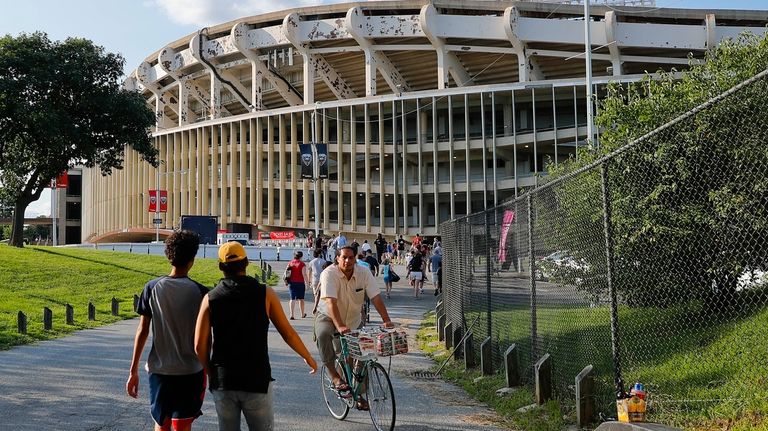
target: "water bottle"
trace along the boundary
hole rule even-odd
[[[635,396],[643,400],[645,400],[646,396],[646,392],[642,383],[636,382],[633,386],[630,392],[630,395]]]

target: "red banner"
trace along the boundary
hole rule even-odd
[[[167,203],[168,205],[167,190],[149,190],[149,201],[148,212],[167,212]],[[157,207],[158,202],[157,195],[159,191],[159,207]]]
[[[51,188],[67,188],[68,186],[68,173],[69,172],[65,171],[59,175],[53,180],[51,182]]]
[[[295,235],[294,231],[272,231],[274,232],[269,232],[269,238],[272,240],[291,240],[295,239]]]

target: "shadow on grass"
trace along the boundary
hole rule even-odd
[[[122,265],[117,264],[105,261],[66,254],[46,249],[35,248],[34,251],[44,253],[50,254],[71,259],[79,260],[103,265],[121,269],[139,274],[147,275],[151,277],[157,277],[161,276],[158,274],[140,270]]]

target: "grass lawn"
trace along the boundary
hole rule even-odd
[[[0,244],[0,349],[7,349],[13,346],[57,337],[79,329],[94,327],[133,317],[133,295],[139,295],[145,283],[152,278],[168,274],[171,267],[164,256],[143,255],[88,249],[40,247],[29,246],[21,249]],[[213,287],[221,276],[216,259],[197,259],[190,273],[190,277],[208,287]],[[17,316],[19,311],[25,312],[28,320],[28,333],[24,335],[17,333]],[[49,307],[53,313],[53,327],[50,332],[43,329],[43,307]],[[74,325],[65,325],[65,304],[70,304],[74,309]],[[114,296],[120,303],[119,316],[111,316],[111,300]],[[89,301],[94,304],[96,311],[96,321],[88,321],[87,308]],[[259,272],[258,265],[251,265],[248,269],[249,276]],[[278,275],[273,275],[273,284]]]
[[[653,421],[695,430],[768,430],[768,339],[764,336],[768,323],[768,309],[753,309],[736,317],[732,314],[718,318],[706,313],[694,304],[663,309],[619,308],[622,372],[627,386],[638,380],[644,383],[650,395],[650,417]],[[537,310],[537,329],[540,349],[552,356],[557,393],[561,401],[559,408],[565,418],[574,417],[573,377],[586,365],[595,366],[598,391],[597,401],[599,410],[614,416],[613,366],[610,335],[610,313],[607,307],[585,307],[539,306]],[[494,309],[492,323],[494,336],[503,347],[516,343],[521,350],[521,367],[531,370],[530,311],[526,308]],[[491,388],[469,391],[490,404],[509,410],[504,405],[493,401],[493,391],[503,386],[502,375],[485,380]],[[476,340],[484,338],[486,314],[480,312],[480,323],[475,327]],[[459,372],[454,378],[463,386],[471,383],[476,374]],[[478,313],[468,312],[466,320],[470,323]],[[532,379],[531,371],[527,371],[528,382]]]

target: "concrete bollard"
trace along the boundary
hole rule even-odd
[[[96,319],[96,315],[95,306],[90,302],[89,301],[88,308],[88,320],[91,321],[95,321]]]
[[[44,329],[47,330],[51,330],[52,326],[53,314],[51,309],[47,307],[44,307],[43,313],[43,317]]]
[[[576,413],[577,419],[577,423],[581,428],[593,422],[595,411],[594,374],[593,365],[588,365],[576,376],[575,381]]]
[[[452,333],[453,335],[452,322],[449,322],[445,324],[443,332],[444,332],[445,344],[446,349],[449,349],[453,347],[452,340],[453,342]]]
[[[111,301],[111,312],[113,316],[118,316],[119,314],[119,303],[118,301],[114,296]]]
[[[134,294],[133,297],[133,308],[134,312],[136,312],[138,311],[138,307],[139,301],[140,299],[138,295]]]
[[[552,362],[549,354],[545,354],[535,365],[535,400],[538,405],[542,405],[552,399]]]
[[[442,300],[439,300],[436,305],[435,310],[435,315],[438,315],[445,314],[444,309],[444,305]]]
[[[444,331],[445,323],[446,318],[444,314],[443,315],[439,315],[437,316],[436,325],[438,340],[439,341],[444,341],[445,339],[445,335]]]
[[[476,367],[473,341],[473,333],[469,332],[464,341],[462,348],[464,355],[464,359],[465,369],[470,369]]]
[[[18,314],[17,320],[17,324],[18,332],[22,334],[26,334],[27,332],[27,316],[21,311],[19,311]]]
[[[454,349],[454,353],[453,355],[456,360],[461,359],[463,352],[463,345],[460,344],[462,340],[463,333],[463,329],[461,326],[457,326],[457,327],[453,329],[452,342]]]
[[[506,380],[507,387],[515,387],[520,386],[519,357],[516,344],[512,344],[505,352],[504,357]]]
[[[482,374],[485,375],[493,375],[493,369],[492,346],[491,337],[486,337],[486,338],[481,345],[480,350],[481,351],[480,358]]]
[[[74,311],[73,307],[69,304],[65,304],[65,321],[67,325],[74,325]]]

